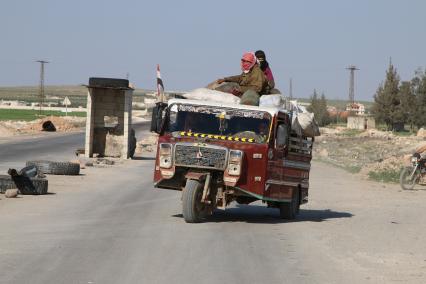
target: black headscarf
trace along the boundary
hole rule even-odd
[[[257,50],[255,53],[255,55],[258,60],[259,61],[261,70],[264,71],[268,68],[269,64],[266,60],[266,56],[263,50]]]

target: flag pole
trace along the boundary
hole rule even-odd
[[[164,87],[163,82],[161,77],[160,68],[159,64],[157,64],[157,96],[159,100],[160,103],[164,103]]]

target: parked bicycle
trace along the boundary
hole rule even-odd
[[[411,165],[406,167],[402,169],[400,176],[400,183],[401,187],[405,190],[412,190],[416,184],[426,185],[425,180],[426,182],[426,157],[421,157],[420,153],[414,153],[410,161]]]

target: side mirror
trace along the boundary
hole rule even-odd
[[[158,102],[152,111],[151,124],[150,131],[153,132],[160,134],[162,132],[164,124],[165,116],[165,109],[167,108],[167,104],[166,103]]]
[[[287,145],[288,137],[288,129],[286,125],[282,124],[281,124],[277,127],[276,146],[278,148],[283,148]]]

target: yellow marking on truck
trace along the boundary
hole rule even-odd
[[[212,138],[221,140],[234,141],[248,142],[252,143],[255,142],[255,139],[251,138],[243,138],[230,136],[220,135],[205,134],[199,133],[195,133],[182,131],[180,134],[182,136],[195,137],[199,137],[203,138],[207,137],[208,138]]]

